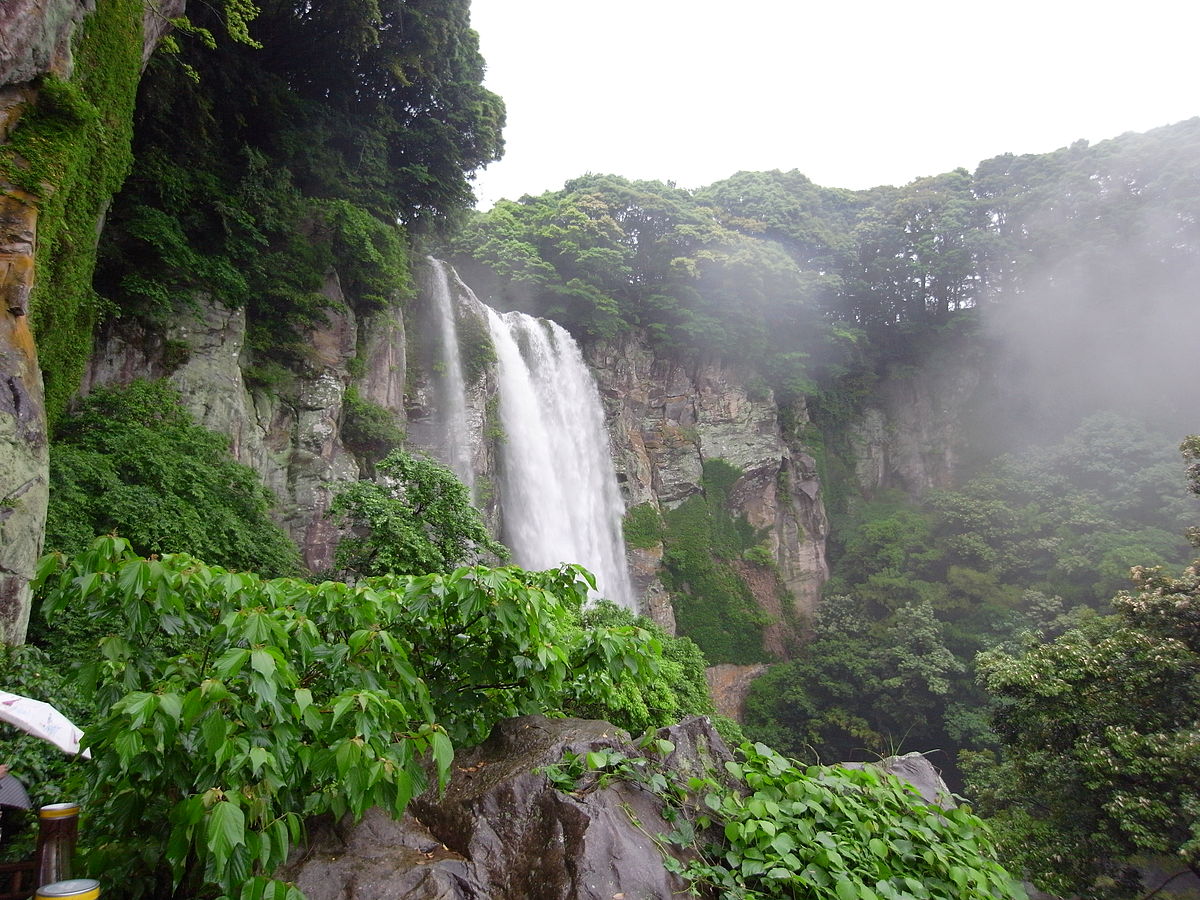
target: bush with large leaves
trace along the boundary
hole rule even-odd
[[[645,630],[634,627],[580,629],[577,618],[592,580],[576,566],[532,574],[516,568],[463,568],[449,574],[380,577],[354,586],[230,572],[179,553],[149,560],[135,555],[123,538],[104,537],[70,561],[51,554],[41,564],[37,581],[51,615],[71,604],[95,618],[105,636],[81,666],[83,693],[98,712],[85,730],[95,758],[95,780],[83,801],[90,811],[86,868],[124,886],[127,896],[260,896],[268,887],[276,897],[292,893],[269,879],[301,834],[304,817],[323,813],[360,815],[374,804],[397,816],[426,784],[424,758],[431,756],[440,780],[447,778],[455,742],[479,740],[500,717],[557,709],[563,701],[603,704],[620,678],[650,678],[662,648]]]
[[[1200,788],[1195,777],[1200,763],[1200,577],[1195,564],[1178,578],[1156,569],[1135,571],[1138,590],[1117,596],[1115,616],[1097,618],[1045,644],[1032,643],[1021,653],[994,651],[979,657],[980,678],[1002,704],[995,720],[1005,753],[999,764],[985,756],[971,761],[972,789],[993,812],[1013,860],[1028,870],[1036,883],[1058,894],[1095,898],[1131,897],[1140,893],[1140,879],[1129,858],[1139,854],[1170,854],[1200,877]]]

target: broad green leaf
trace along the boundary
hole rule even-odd
[[[438,731],[433,733],[431,740],[432,754],[438,771],[439,779],[443,783],[447,780],[454,757],[454,749],[450,738],[444,732]]]
[[[206,831],[206,845],[213,858],[214,868],[218,871],[223,870],[233,849],[245,843],[245,818],[242,810],[230,802],[224,801],[215,804],[209,814]]]

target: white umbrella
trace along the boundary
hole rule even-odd
[[[19,695],[0,691],[0,721],[7,722],[28,733],[52,743],[67,753],[79,754],[79,742],[83,735],[82,731],[50,704]],[[83,758],[90,758],[90,751],[84,751]]]

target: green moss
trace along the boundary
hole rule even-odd
[[[346,392],[344,399],[344,415],[341,434],[344,444],[355,453],[372,461],[383,458],[390,451],[399,447],[405,439],[405,432],[398,426],[395,414],[383,407],[361,397],[356,387],[352,386]]]
[[[626,513],[623,520],[623,532],[626,545],[630,548],[651,549],[663,541],[664,527],[662,518],[653,504],[647,502],[631,507]]]
[[[69,83],[47,76],[41,84],[37,106],[23,117],[8,145],[0,149],[0,177],[33,195],[39,208],[35,283],[30,302],[30,315],[46,385],[47,413],[52,423],[59,418],[79,384],[91,347],[92,331],[103,308],[91,285],[95,265],[97,224],[110,199],[123,183],[131,164],[132,115],[141,68],[143,6],[141,0],[98,0],[95,11],[83,24],[75,48],[75,78]]]
[[[742,471],[719,459],[705,462],[702,479],[703,495],[691,497],[678,507],[664,514],[663,542],[666,586],[672,591],[678,631],[699,645],[710,663],[750,663],[770,660],[763,648],[763,627],[770,622],[733,564],[758,546],[764,536],[741,516],[733,517],[726,508],[729,493]]]
[[[495,499],[496,490],[493,482],[486,475],[477,475],[474,490],[474,504],[478,509],[486,511]]]
[[[507,439],[500,413],[500,394],[493,394],[485,401],[485,418],[484,433],[487,440],[496,443],[502,443]]]
[[[475,384],[496,361],[496,352],[487,323],[480,315],[459,315],[456,319],[456,329],[460,353],[463,364],[463,375],[468,384]]]

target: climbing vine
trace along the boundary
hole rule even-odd
[[[646,756],[632,756],[609,747],[584,754],[569,754],[543,772],[557,789],[579,795],[619,780],[637,784],[660,798],[671,832],[655,834],[668,868],[688,880],[692,893],[711,892],[723,900],[764,900],[787,897],[797,900],[1024,900],[1024,890],[998,862],[987,827],[966,805],[947,810],[925,803],[912,787],[870,768],[802,767],[760,743],[741,745],[738,760],[726,762],[723,770],[684,776],[660,762],[675,749],[673,742],[649,733],[639,743]]]

